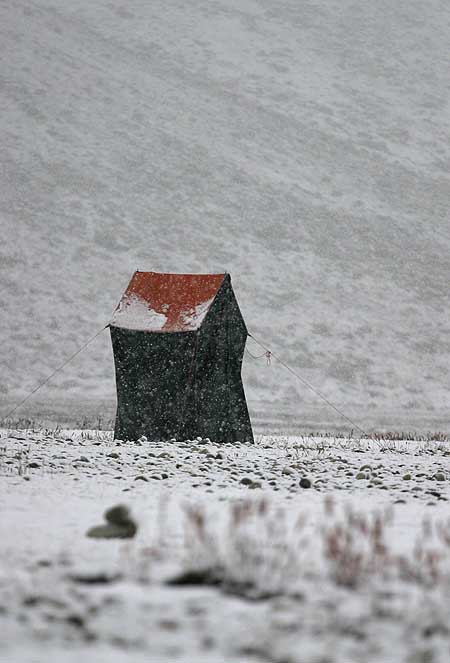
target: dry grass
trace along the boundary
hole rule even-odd
[[[329,496],[324,502],[324,509],[320,524],[312,523],[307,528],[308,516],[301,511],[294,516],[287,509],[273,506],[265,499],[248,499],[230,505],[226,523],[220,526],[204,507],[188,505],[185,510],[185,550],[184,571],[178,578],[180,584],[189,577],[193,584],[214,584],[224,591],[255,599],[262,599],[277,595],[299,596],[305,580],[328,578],[335,585],[355,591],[372,583],[405,582],[431,589],[442,583],[450,584],[450,523],[425,521],[420,534],[406,553],[401,554],[389,544],[389,528],[394,526],[392,510],[371,514],[358,513],[350,509],[337,509]]]

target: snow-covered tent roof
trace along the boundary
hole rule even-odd
[[[136,271],[133,276],[114,314],[109,325],[127,329],[154,332],[179,332],[192,331],[198,329],[202,323],[223,281],[225,274],[194,275],[190,274],[166,274]]]

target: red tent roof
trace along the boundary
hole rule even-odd
[[[159,332],[172,332],[191,331],[199,328],[224,279],[225,274],[192,275],[188,274],[163,274],[151,272],[142,272],[136,271],[132,278],[114,314],[110,324],[117,327],[146,331]]]

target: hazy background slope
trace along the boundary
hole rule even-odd
[[[229,270],[248,327],[362,426],[441,428],[449,423],[449,298],[450,104],[448,66],[450,7],[447,0],[256,0],[127,1],[109,0],[4,0],[0,5],[0,163],[1,373],[0,390],[2,414],[108,320],[133,270],[205,272]],[[115,387],[109,338],[107,331],[19,413],[37,416],[57,411],[61,419],[80,413],[113,413]],[[248,359],[244,371],[249,402],[254,419],[276,422],[290,417],[291,425],[333,426],[334,415],[280,367]]]

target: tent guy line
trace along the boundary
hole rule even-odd
[[[303,378],[279,357],[275,354],[266,346],[255,338],[252,334],[248,333],[248,336],[254,340],[265,352],[259,356],[255,356],[247,350],[247,353],[254,359],[259,359],[265,357],[273,357],[302,383],[314,393],[330,407],[334,410],[357,430],[364,435],[368,437],[368,433],[340,410],[328,399]],[[38,391],[44,386],[59,372],[66,366],[79,354],[85,349],[106,329],[110,326],[109,322],[98,331],[75,352],[53,371],[43,382],[38,385],[21,401],[16,405],[0,420],[0,426]]]
[[[0,424],[1,425],[24,404],[39,390],[44,386],[59,372],[79,354],[105,330],[109,327],[109,323],[98,331],[75,352],[60,365],[41,383],[35,387],[32,391],[28,393],[26,397],[16,405],[1,419]]]
[[[259,341],[250,333],[247,335],[254,340],[266,352],[262,356],[273,357],[292,374],[305,386],[308,388],[356,429],[365,436],[369,437],[368,433],[340,410],[330,401],[306,380],[303,378],[279,357],[275,354],[269,348]],[[253,358],[259,358],[258,356]]]

